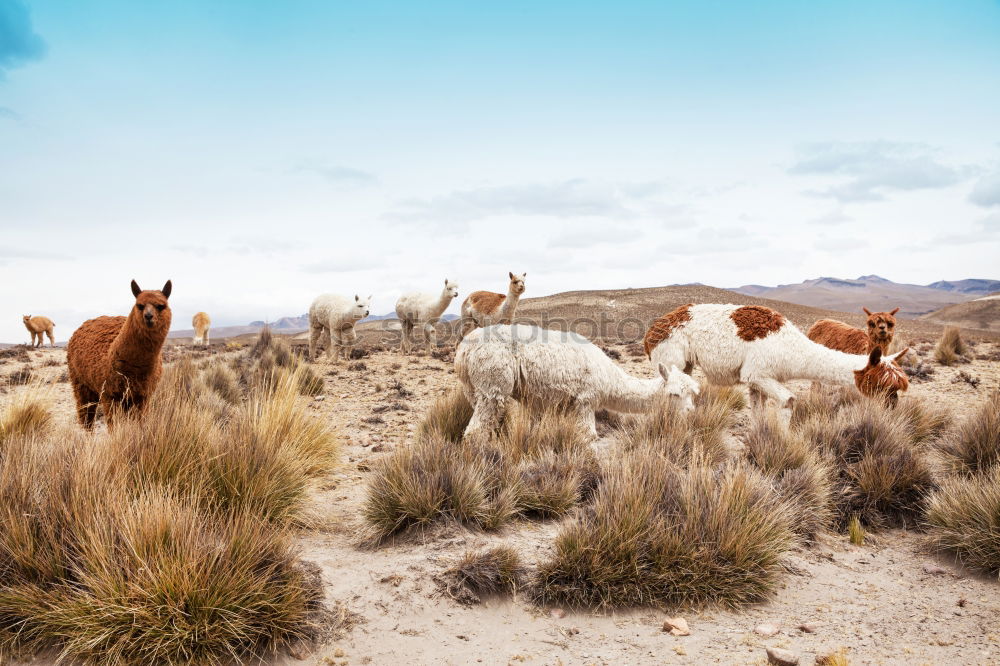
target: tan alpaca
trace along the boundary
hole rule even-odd
[[[50,341],[50,346],[54,346],[54,324],[51,319],[44,316],[39,316],[23,315],[23,321],[31,336],[31,343],[34,348],[42,345],[44,340],[43,334],[47,334]]]
[[[511,324],[515,316],[520,297],[524,293],[526,273],[519,275],[509,272],[510,283],[507,295],[485,291],[474,291],[466,298],[461,307],[462,319],[461,337],[464,338],[472,329],[498,324]]]
[[[194,330],[193,345],[200,345],[207,346],[210,344],[209,339],[209,333],[211,322],[209,315],[204,312],[197,312],[192,319],[192,323]]]

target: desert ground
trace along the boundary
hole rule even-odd
[[[276,664],[640,664],[767,663],[766,647],[780,647],[797,654],[804,665],[839,650],[854,664],[980,664],[1000,662],[1000,595],[997,580],[964,569],[951,558],[930,552],[922,531],[892,530],[870,533],[864,545],[852,545],[845,534],[824,534],[811,546],[798,548],[785,559],[787,573],[770,601],[736,611],[713,608],[647,608],[610,613],[538,606],[518,595],[511,599],[455,600],[439,582],[440,574],[465,552],[499,544],[513,546],[530,566],[550,552],[561,520],[522,520],[495,532],[474,531],[458,525],[440,525],[375,546],[367,542],[361,513],[372,463],[411,442],[420,417],[437,398],[458,385],[452,368],[453,348],[445,342],[431,354],[421,351],[406,358],[393,348],[392,323],[378,322],[363,329],[356,360],[335,364],[321,358],[315,365],[326,383],[322,395],[301,398],[302,407],[335,427],[344,444],[340,468],[318,485],[311,500],[315,523],[297,534],[302,557],[321,566],[327,604],[346,619],[324,642],[276,658]],[[987,333],[971,333],[972,362],[948,367],[938,365],[930,358],[934,327],[903,321],[900,332],[932,374],[925,380],[913,380],[905,400],[927,401],[948,408],[958,420],[972,413],[1000,383],[1000,343]],[[66,379],[64,349],[8,350],[0,361],[0,405],[26,389],[10,377],[30,366],[33,385],[48,391],[59,420],[73,421],[72,395]],[[635,343],[608,335],[603,346],[629,373],[652,377],[653,371]],[[233,354],[241,339],[214,341],[210,350],[197,350],[171,339],[165,359]],[[674,636],[663,629],[665,619],[679,616],[688,620],[690,636]],[[729,435],[737,449],[749,414],[743,409]],[[814,309],[788,315],[801,326]],[[608,424],[602,423],[598,448],[607,446]],[[297,335],[290,342],[304,352],[304,335]],[[807,382],[793,382],[796,393],[809,391]]]

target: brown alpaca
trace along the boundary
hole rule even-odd
[[[468,333],[478,327],[484,327],[495,324],[511,324],[515,316],[520,297],[524,293],[526,272],[519,275],[509,272],[510,283],[507,294],[484,291],[474,291],[466,298],[461,307],[461,324],[460,335],[463,339]]]
[[[209,315],[204,312],[197,312],[192,319],[192,323],[194,330],[193,345],[209,345],[209,331],[211,323]]]
[[[161,350],[170,327],[171,313],[168,302],[173,284],[168,280],[162,290],[142,290],[133,279],[131,287],[136,302],[128,316],[102,316],[84,322],[72,335],[67,346],[69,374],[76,401],[78,419],[85,428],[91,428],[96,418],[97,404],[102,406],[109,429],[118,410],[124,413],[134,410],[141,411],[158,384],[162,371]]]
[[[23,315],[23,321],[31,336],[31,343],[34,348],[42,345],[44,340],[43,334],[47,334],[50,341],[50,346],[54,346],[54,328],[55,324],[49,318],[42,316]]]
[[[890,312],[871,312],[866,308],[862,308],[868,316],[867,325],[867,332],[836,320],[825,319],[817,321],[809,329],[806,335],[809,339],[832,349],[852,354],[867,354],[878,347],[883,355],[887,355],[895,332],[896,320],[894,315],[901,309],[897,307]]]

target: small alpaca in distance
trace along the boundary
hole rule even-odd
[[[327,293],[317,297],[310,306],[309,313],[310,336],[309,345],[309,361],[315,361],[318,345],[326,345],[327,358],[339,362],[342,354],[345,360],[349,360],[351,350],[357,339],[355,324],[370,314],[371,295],[363,301],[356,293],[353,300],[337,294]]]
[[[38,347],[42,345],[44,341],[44,335],[47,334],[50,342],[50,346],[54,346],[54,328],[55,324],[48,317],[42,316],[23,315],[23,321],[31,336],[31,346]]]
[[[889,312],[872,312],[863,307],[863,311],[867,314],[867,332],[836,320],[826,319],[818,320],[807,330],[807,337],[811,340],[832,349],[851,354],[868,354],[876,347],[880,348],[883,355],[887,355],[894,336],[896,324],[895,314],[899,311],[898,307]]]
[[[518,324],[489,326],[470,333],[458,346],[455,359],[455,370],[474,412],[465,432],[465,436],[494,432],[501,424],[510,400],[572,405],[582,430],[597,437],[595,411],[602,409],[628,413],[642,413],[650,410],[657,401],[669,396],[678,400],[681,409],[688,411],[694,408],[691,395],[699,393],[699,384],[675,366],[668,371],[664,365],[658,365],[658,378],[643,379],[632,376],[612,361],[601,349],[579,334]]]
[[[877,346],[870,354],[853,355],[833,350],[811,341],[781,314],[767,307],[712,304],[689,304],[679,307],[655,321],[646,334],[643,345],[653,365],[676,365],[688,372],[697,364],[705,373],[710,383],[720,385],[749,384],[753,406],[761,407],[767,397],[774,398],[782,408],[791,408],[795,397],[781,382],[796,379],[809,379],[847,385],[854,384],[862,394],[884,400],[889,405],[896,405],[899,391],[908,389],[908,381],[904,372],[892,362],[907,352],[909,348],[885,357]]]
[[[68,371],[76,402],[78,419],[85,428],[91,428],[96,418],[97,406],[101,404],[109,429],[119,412],[142,411],[156,388],[162,372],[161,350],[170,328],[171,314],[168,301],[173,285],[169,279],[161,290],[142,290],[133,279],[130,286],[136,302],[127,316],[101,316],[84,322],[72,335],[67,346]]]
[[[498,293],[485,291],[476,291],[471,293],[461,305],[461,338],[464,338],[472,329],[498,324],[510,324],[514,319],[519,300],[525,289],[526,272],[518,276],[509,271],[509,289],[506,295]]]
[[[415,327],[419,326],[423,329],[424,339],[430,352],[436,345],[434,326],[438,321],[451,302],[458,294],[458,283],[448,281],[447,277],[444,281],[444,288],[439,295],[417,292],[406,293],[398,299],[396,306],[396,313],[401,325],[402,333],[400,348],[404,354],[409,353],[412,341],[411,337]]]
[[[197,345],[210,346],[209,333],[211,322],[209,315],[204,312],[197,312],[192,319],[192,323],[194,330],[194,336],[191,344],[197,346]]]

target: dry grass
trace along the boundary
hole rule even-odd
[[[790,429],[782,423],[774,410],[753,414],[744,435],[747,459],[766,475],[774,479],[777,489],[789,502],[795,517],[792,529],[809,541],[832,524],[832,469],[807,443],[804,437]]]
[[[950,412],[944,408],[913,397],[904,397],[899,400],[896,410],[908,426],[913,443],[922,444],[936,440],[942,436],[953,425],[953,418]]]
[[[555,542],[555,553],[540,565],[532,592],[539,602],[588,607],[612,607],[715,603],[732,606],[763,600],[772,592],[779,569],[779,559],[796,542],[791,526],[794,519],[787,505],[764,477],[746,466],[728,465],[717,471],[697,464],[685,470],[654,450],[642,449],[622,456],[610,465],[590,507],[562,529]]]
[[[801,431],[811,445],[817,449],[835,473],[834,488],[835,514],[838,522],[842,527],[856,514],[866,527],[901,526],[915,524],[921,513],[923,496],[934,487],[930,465],[922,451],[914,442],[912,427],[903,414],[868,401],[861,401],[825,418],[818,413],[801,425]]]
[[[829,419],[846,407],[858,403],[861,399],[859,392],[853,388],[841,387],[824,387],[819,390],[809,390],[795,400],[792,410],[791,425],[797,427],[817,417],[821,419]]]
[[[428,439],[439,438],[453,442],[461,441],[463,433],[471,418],[473,411],[472,405],[468,401],[461,389],[453,389],[435,401],[426,413],[423,419],[418,425],[416,435],[417,439]]]
[[[964,420],[947,436],[943,438],[938,447],[940,455],[947,469],[955,473],[968,474],[982,473],[1000,464],[1000,392],[994,392],[975,413]]]
[[[441,579],[448,594],[454,598],[475,602],[480,601],[482,597],[505,594],[513,595],[521,586],[526,573],[526,568],[517,552],[509,546],[498,546],[481,552],[467,552],[451,567],[443,573]]]
[[[48,406],[48,398],[37,388],[34,392],[22,392],[11,402],[0,416],[0,453],[5,442],[14,437],[20,437],[40,435],[46,434],[52,427],[52,416]]]
[[[860,546],[864,544],[866,533],[864,528],[862,525],[858,516],[852,516],[848,522],[847,529],[850,541],[853,545]]]
[[[418,429],[418,436],[412,445],[398,450],[374,466],[365,503],[364,515],[376,541],[409,528],[423,526],[440,521],[454,521],[484,529],[496,529],[518,516],[548,517],[562,515],[581,502],[596,485],[599,474],[596,460],[572,416],[555,409],[512,408],[500,432],[493,438],[474,441],[455,441],[452,437],[460,436],[460,424],[467,420],[461,412],[468,404],[453,394],[438,401]]]
[[[996,575],[1000,574],[1000,464],[977,475],[968,477],[952,476],[942,481],[939,489],[928,498],[927,521],[932,528],[930,532],[931,542],[938,548],[952,552],[966,565]]]
[[[961,337],[960,330],[956,327],[951,326],[945,328],[937,344],[934,349],[934,357],[937,362],[943,365],[952,365],[958,362],[967,360],[968,349]]]
[[[718,464],[728,459],[729,451],[725,441],[726,431],[733,425],[738,402],[732,396],[741,394],[706,387],[696,403],[694,412],[683,413],[676,409],[669,400],[660,401],[649,413],[624,417],[614,437],[623,452],[647,449],[658,451],[679,465],[686,465],[693,462],[710,465]]]
[[[0,419],[5,424],[0,451],[0,631],[0,655],[55,648],[64,659],[127,664],[221,663],[265,654],[313,633],[322,594],[317,582],[298,559],[286,530],[302,518],[305,491],[311,478],[330,468],[338,446],[333,434],[295,405],[298,379],[290,372],[268,388],[253,387],[237,406],[222,399],[206,404],[205,399],[218,394],[191,363],[169,367],[145,415],[122,419],[111,434],[84,434],[76,429],[51,433],[37,409],[9,408]]]

